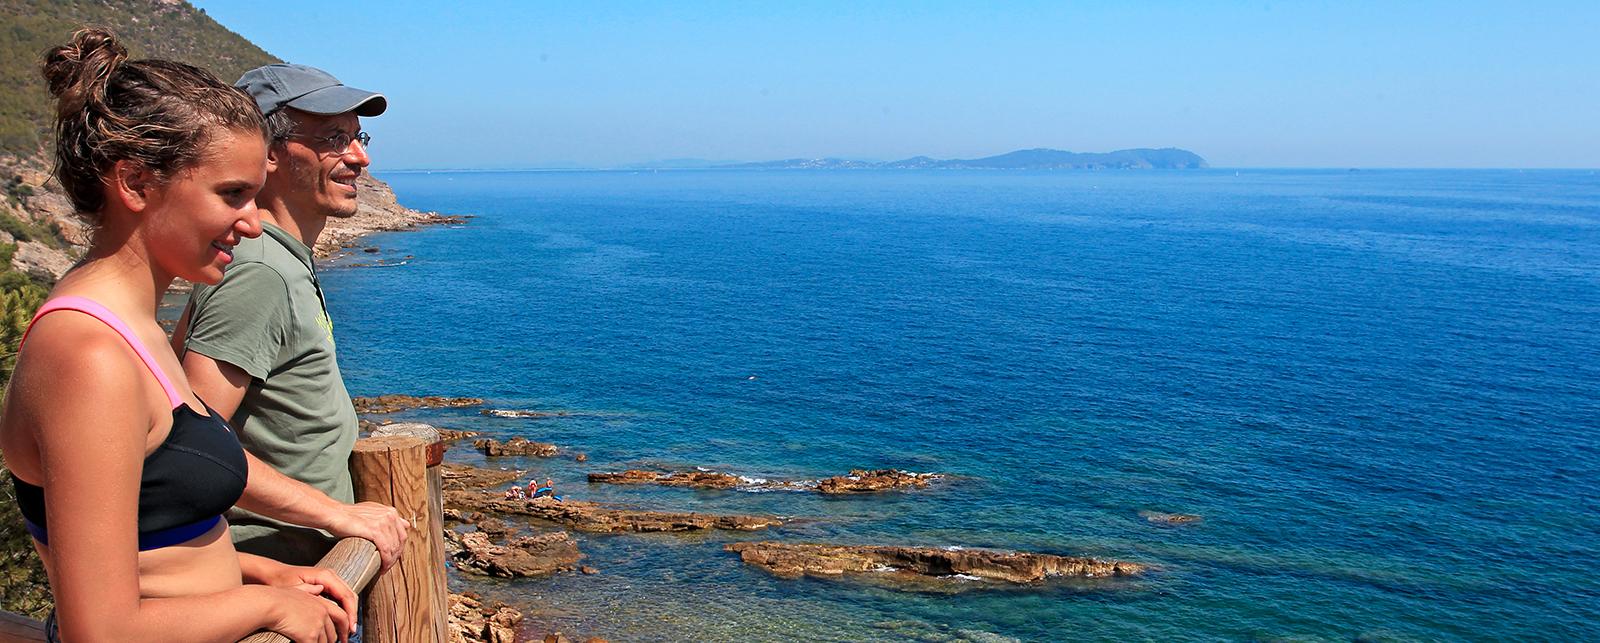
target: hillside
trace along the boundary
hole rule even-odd
[[[1206,160],[1192,152],[1176,148],[1151,149],[1145,148],[1120,150],[1106,153],[1080,153],[1044,148],[1036,148],[976,159],[955,159],[943,160],[920,156],[897,161],[875,162],[831,158],[815,159],[796,159],[728,165],[723,167],[743,169],[985,169],[1000,170],[1085,169],[1196,169],[1208,167]]]
[[[168,58],[206,67],[225,80],[231,81],[250,68],[280,61],[185,2],[165,0],[122,0],[115,2],[87,0],[0,0],[0,19],[7,27],[0,31],[0,123],[0,152],[21,156],[35,155],[47,144],[52,105],[37,67],[44,51],[65,41],[75,29],[86,24],[110,27],[128,45],[132,58],[155,57]]]

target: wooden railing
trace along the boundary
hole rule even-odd
[[[372,436],[358,441],[350,462],[357,500],[378,502],[396,507],[412,526],[400,561],[379,576],[380,559],[373,542],[358,538],[343,538],[315,565],[335,572],[363,598],[360,613],[365,643],[444,643],[447,617],[444,564],[440,462],[444,451],[436,430],[426,425],[412,424],[382,427]],[[20,615],[0,612],[0,643],[30,643],[46,641],[43,623]],[[258,632],[240,643],[287,643],[290,639],[274,632]]]
[[[378,573],[380,562],[376,548],[372,542],[358,538],[346,538],[339,541],[315,566],[333,570],[357,593],[364,591],[368,585]],[[260,632],[245,639],[240,643],[291,643],[287,637],[274,632]]]

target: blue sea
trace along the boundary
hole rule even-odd
[[[527,630],[632,641],[1563,640],[1600,639],[1600,177],[1593,171],[1203,171],[868,171],[477,172],[381,174],[408,207],[475,216],[468,224],[371,237],[392,268],[332,268],[324,275],[346,377],[354,394],[408,393],[486,397],[489,408],[567,412],[553,419],[490,418],[473,409],[402,414],[446,427],[553,442],[590,459],[485,459],[458,443],[449,458],[552,478],[565,497],[681,510],[789,515],[795,522],[763,533],[576,535],[596,574],[509,581],[456,578],[527,612]],[[723,543],[756,540],[1003,548],[1142,561],[1155,569],[1143,577],[1009,586],[955,579],[908,586],[874,577],[782,579],[741,563]],[[704,468],[766,479],[816,479],[862,467],[951,474],[927,491],[856,497],[587,485],[588,471]],[[1161,527],[1140,513],[1198,513],[1199,524]]]

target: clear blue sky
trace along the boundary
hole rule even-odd
[[[1471,2],[828,2],[626,3],[604,2],[341,2],[197,0],[210,15],[282,59],[324,67],[351,85],[384,92],[392,99],[388,114],[368,121],[378,169],[601,166],[684,157],[749,160],[828,156],[885,160],[924,154],[940,158],[970,158],[1037,146],[1092,152],[1134,147],[1184,147],[1223,167],[1600,167],[1600,2],[1491,3]]]

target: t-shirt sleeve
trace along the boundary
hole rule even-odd
[[[263,263],[246,263],[230,269],[221,283],[196,293],[184,349],[239,367],[255,379],[264,381],[278,360],[279,352],[286,343],[289,329],[288,288],[282,276]]]

